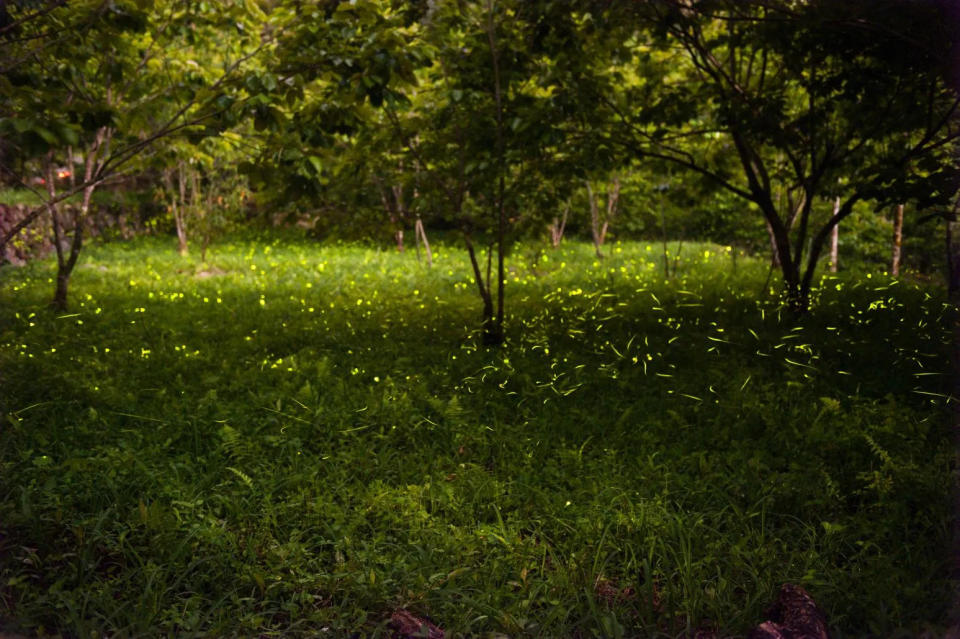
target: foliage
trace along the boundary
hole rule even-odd
[[[67,305],[67,283],[80,255],[89,204],[95,188],[138,161],[155,142],[175,134],[186,135],[194,141],[219,132],[225,125],[236,124],[223,117],[241,90],[228,82],[263,45],[259,33],[247,28],[264,16],[255,2],[235,3],[223,8],[210,3],[89,1],[73,3],[15,3],[3,6],[11,36],[0,39],[4,62],[0,68],[0,93],[9,97],[0,108],[0,134],[4,139],[4,161],[0,170],[15,183],[30,189],[31,179],[12,168],[6,156],[20,160],[21,169],[31,160],[43,156],[44,206],[39,206],[0,239],[1,247],[28,223],[50,211],[59,266],[54,304],[62,309]],[[54,162],[62,160],[71,174],[76,167],[74,150],[80,151],[82,175],[59,193],[54,177]],[[82,205],[65,221],[57,205],[78,191],[83,193]]]
[[[958,134],[956,115],[960,101],[946,83],[954,36],[936,5],[894,1],[875,3],[818,3],[661,0],[647,3],[596,3],[589,13],[602,29],[579,32],[595,51],[609,51],[601,63],[594,101],[600,101],[601,123],[615,123],[599,129],[610,145],[626,148],[637,158],[667,162],[707,178],[757,209],[770,230],[788,293],[797,311],[803,311],[821,252],[833,226],[850,215],[857,201],[868,200],[881,207],[910,200],[922,208],[951,201],[959,185],[953,161]],[[834,214],[825,202],[837,194],[844,200]],[[628,63],[633,74],[621,70]]]
[[[0,440],[0,617],[19,623],[12,630],[78,635],[385,635],[390,612],[401,606],[429,616],[455,636],[498,631],[513,636],[673,636],[703,628],[739,635],[756,622],[782,582],[802,583],[825,608],[837,635],[916,633],[945,615],[947,578],[941,554],[948,538],[946,497],[952,454],[943,418],[948,314],[938,291],[884,278],[824,277],[811,299],[818,312],[796,322],[762,286],[768,266],[715,245],[687,243],[673,284],[663,284],[656,243],[615,243],[599,261],[588,244],[566,243],[555,252],[518,244],[507,284],[514,303],[505,347],[485,348],[475,327],[470,265],[455,247],[439,247],[431,270],[396,252],[274,238],[238,239],[217,247],[211,265],[179,257],[165,238],[94,247],[76,273],[76,313],[56,315],[44,304],[48,262],[0,271],[0,363],[3,436]]]

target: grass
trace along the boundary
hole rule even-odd
[[[37,194],[43,190],[43,185],[36,187],[37,192],[26,189],[0,189],[0,204],[12,206],[20,205],[31,206],[36,206],[43,203],[43,199]]]
[[[89,248],[73,279],[71,313],[57,316],[45,306],[52,289],[50,262],[0,270],[0,618],[9,630],[88,636],[389,636],[389,614],[400,607],[432,619],[452,636],[677,637],[703,629],[734,636],[759,623],[782,582],[802,583],[825,609],[836,637],[912,635],[943,620],[947,600],[948,494],[951,454],[944,409],[948,310],[939,291],[884,277],[823,279],[815,297],[815,312],[795,322],[763,287],[767,266],[712,245],[686,244],[676,280],[663,281],[657,244],[619,244],[600,262],[584,244],[553,251],[517,246],[508,287],[508,345],[496,350],[479,345],[479,307],[462,250],[439,246],[432,270],[409,254],[263,237],[215,245],[208,266],[177,256],[171,241],[150,238]]]

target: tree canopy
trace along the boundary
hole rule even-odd
[[[675,0],[566,2],[501,0],[404,2],[390,0],[318,1],[286,0],[234,3],[227,9],[204,2],[91,2],[14,2],[5,4],[0,89],[7,96],[0,119],[6,180],[26,185],[15,164],[96,144],[104,147],[90,178],[72,188],[102,182],[135,159],[233,130],[229,161],[271,202],[295,211],[324,211],[333,217],[346,203],[372,209],[384,203],[396,228],[408,213],[460,229],[472,260],[485,320],[495,340],[502,317],[503,260],[509,238],[541,226],[586,183],[633,174],[663,185],[669,172],[688,189],[717,189],[745,202],[766,225],[791,305],[805,310],[815,270],[834,227],[861,205],[877,209],[908,202],[920,210],[948,206],[957,191],[958,96],[949,85],[957,39],[947,3],[886,0],[880,2]],[[497,259],[496,278],[479,254]],[[71,193],[48,192],[48,207]]]

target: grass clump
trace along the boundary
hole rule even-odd
[[[676,278],[664,282],[655,245],[617,244],[601,262],[588,246],[572,245],[551,253],[516,246],[508,286],[508,345],[484,348],[477,332],[479,310],[465,256],[455,247],[439,247],[431,270],[404,256],[360,246],[245,239],[216,246],[211,265],[179,257],[165,241],[146,239],[91,248],[75,275],[73,312],[58,316],[46,308],[53,270],[48,262],[0,271],[0,365],[3,423],[0,445],[0,615],[12,629],[76,635],[386,635],[390,612],[403,607],[435,620],[453,636],[678,636],[701,629],[741,635],[759,620],[782,582],[802,583],[823,605],[837,636],[917,631],[943,618],[946,599],[947,496],[951,453],[942,413],[947,356],[946,309],[939,294],[898,280],[827,277],[820,283],[812,315],[794,321],[764,287],[766,266],[711,245],[687,245]]]

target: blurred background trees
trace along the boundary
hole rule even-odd
[[[662,244],[666,276],[681,240],[710,240],[742,250],[768,253],[793,308],[802,312],[835,237],[839,262],[893,269],[895,211],[902,211],[902,268],[926,273],[944,267],[942,231],[952,214],[956,188],[957,95],[947,84],[957,37],[941,4],[906,2],[794,2],[558,0],[354,0],[249,0],[224,7],[206,2],[88,0],[84,2],[7,2],[0,18],[0,92],[0,162],[6,208],[0,226],[6,259],[30,237],[48,237],[33,248],[57,252],[63,281],[55,303],[65,305],[68,276],[78,259],[84,233],[168,232],[182,254],[196,246],[202,258],[216,233],[250,223],[299,225],[319,237],[364,238],[403,250],[436,234],[459,241],[471,257],[484,325],[493,343],[502,336],[504,266],[514,240],[532,236],[557,246],[564,236],[593,240],[599,256],[610,239],[641,238]]]

